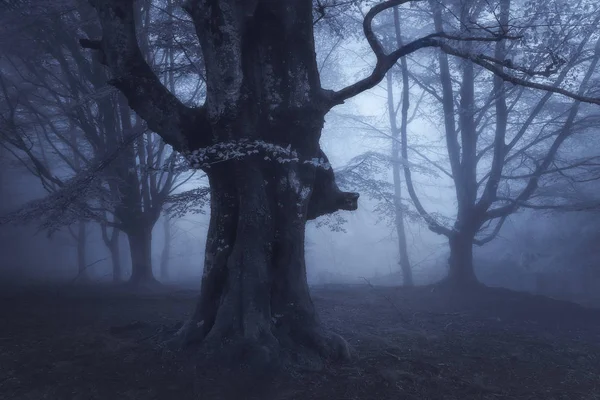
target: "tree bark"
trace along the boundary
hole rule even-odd
[[[141,226],[134,230],[127,233],[129,243],[131,259],[131,265],[132,271],[129,283],[136,285],[152,285],[157,283],[153,273],[151,256],[152,242],[152,230],[153,229]]]
[[[314,367],[325,357],[349,357],[349,348],[344,340],[321,326],[309,294],[304,257],[305,226],[307,220],[341,209],[357,209],[357,194],[340,192],[319,143],[325,115],[333,105],[330,93],[321,87],[314,48],[312,2],[307,0],[279,1],[187,1],[184,6],[194,23],[202,49],[207,79],[205,105],[194,110],[185,106],[163,87],[143,59],[135,35],[132,2],[103,0],[94,2],[103,26],[102,41],[86,41],[85,45],[100,50],[114,77],[111,83],[124,93],[133,109],[167,142],[187,156],[193,166],[205,170],[211,186],[211,218],[206,245],[205,264],[199,300],[195,312],[178,334],[183,344],[202,342],[206,351],[221,349],[222,345],[251,364],[286,360]],[[149,251],[137,237],[131,235],[132,256],[142,254],[149,258]],[[144,272],[143,277],[151,276],[149,263],[134,261]],[[227,359],[224,350],[219,352],[219,359]]]
[[[113,228],[113,231],[110,239],[109,248],[111,255],[112,269],[112,273],[113,283],[119,283],[123,280],[122,272],[121,257],[120,250],[119,237],[120,239],[119,231]]]
[[[112,273],[113,283],[120,283],[122,280],[122,272],[120,252],[120,246],[119,242],[120,236],[120,232],[117,228],[113,226],[109,237],[107,223],[101,223],[100,225],[102,237],[104,243],[108,249],[110,253],[112,266]]]
[[[260,160],[225,163],[209,172],[211,188],[211,217],[206,246],[204,271],[200,298],[195,313],[182,332],[186,344],[204,340],[208,347],[233,342],[236,355],[240,351],[258,363],[287,360],[313,368],[320,363],[322,357],[349,357],[349,348],[342,338],[322,328],[311,299],[307,283],[304,253],[305,226],[310,207],[311,181],[315,174],[315,167],[286,164],[275,165]],[[302,123],[314,124],[310,118]],[[287,129],[296,129],[293,122]]]
[[[87,241],[86,228],[86,223],[81,220],[78,224],[78,228],[76,236],[77,250],[78,281],[85,281],[89,280],[89,271],[87,271],[86,254]]]
[[[475,274],[473,260],[473,247],[474,233],[460,232],[455,232],[449,239],[450,249],[449,266],[449,270],[446,282],[455,287],[462,288],[466,287],[477,286],[479,283]]]
[[[401,140],[400,129],[406,130],[407,121],[408,103],[408,76],[404,75],[403,83],[402,114],[402,124],[401,128],[397,126],[394,98],[393,93],[393,78],[391,74],[387,74],[387,80],[388,102],[388,113],[392,137],[392,145],[391,158],[393,162],[392,170],[394,187],[394,196],[395,226],[397,235],[399,254],[399,263],[403,277],[403,284],[406,286],[413,286],[413,280],[412,271],[409,258],[406,238],[404,218],[404,212],[402,202],[402,191],[401,168],[399,161],[401,158]]]
[[[163,226],[164,238],[163,249],[161,254],[160,271],[160,278],[163,282],[169,279],[169,267],[171,247],[171,220],[169,214],[165,212],[164,217]]]

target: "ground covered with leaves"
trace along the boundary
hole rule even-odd
[[[355,354],[353,361],[326,365],[322,371],[253,372],[212,368],[192,349],[186,352],[172,352],[159,347],[157,338],[177,328],[193,309],[196,293],[171,287],[155,293],[133,293],[108,288],[42,288],[17,291],[4,290],[0,297],[0,399],[22,400],[169,399],[267,399],[281,400],[292,399],[436,399],[600,399],[600,310],[587,309],[574,304],[500,289],[483,289],[459,293],[438,287],[406,289],[363,286],[334,286],[313,288],[314,300],[325,325],[343,335],[353,347]]]

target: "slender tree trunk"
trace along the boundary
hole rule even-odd
[[[403,284],[406,286],[413,286],[413,281],[412,271],[409,258],[406,238],[404,216],[404,211],[402,203],[402,191],[401,168],[400,162],[401,158],[400,149],[401,151],[400,133],[400,129],[397,125],[393,92],[393,78],[391,74],[387,74],[387,80],[388,102],[388,113],[392,136],[392,147],[391,156],[393,163],[394,201],[395,217],[395,224],[397,236],[399,253],[399,263],[403,277]],[[408,110],[408,97],[403,97],[403,128],[404,130],[407,122],[404,119]]]
[[[403,286],[412,286],[414,285],[412,269],[408,255],[408,250],[405,230],[404,217],[402,211],[399,215],[397,211],[395,225],[396,223],[396,230],[398,238],[399,253],[400,257],[399,263],[402,271],[403,277]],[[400,172],[393,171],[395,174]],[[396,195],[399,196],[398,192]]]
[[[408,253],[405,227],[404,212],[401,201],[402,197],[401,165],[394,161],[393,168],[393,174],[395,194],[396,224],[400,258],[399,262],[403,273],[403,284],[408,287],[413,285],[413,276]],[[405,57],[400,60],[400,64],[402,75],[402,96],[401,119],[400,129],[397,128],[394,108],[389,109],[390,117],[394,119],[392,132],[393,136],[392,155],[392,160],[401,160],[401,139],[407,137],[408,122],[408,114],[410,103],[410,97],[409,78],[407,61]],[[394,7],[394,24],[397,47],[401,48],[404,44],[402,36],[399,12],[398,7]],[[389,104],[394,105],[393,98],[389,96],[393,94],[391,84],[392,75],[388,72],[388,96]],[[402,160],[403,163],[408,161]]]
[[[122,280],[122,269],[121,262],[120,245],[119,241],[120,237],[120,232],[117,228],[113,227],[110,236],[108,234],[108,229],[107,224],[100,224],[101,230],[102,238],[111,255],[112,269],[112,273],[113,283],[120,283]]]
[[[78,228],[76,236],[77,248],[77,255],[78,277],[78,281],[85,281],[89,280],[89,271],[86,270],[87,266],[86,259],[87,236],[86,231],[86,223],[82,221],[78,222]]]
[[[152,228],[142,226],[128,232],[127,235],[130,249],[132,273],[129,282],[135,285],[140,285],[155,284],[157,282],[153,275],[151,255],[152,243]]]
[[[172,237],[171,226],[171,220],[169,215],[165,212],[163,224],[164,232],[164,242],[163,249],[161,254],[160,273],[160,277],[163,282],[169,279],[169,264],[170,258]]]
[[[111,255],[112,269],[112,273],[113,283],[119,283],[123,280],[122,271],[120,248],[119,240],[120,236],[119,231],[113,228],[110,240],[109,248]]]

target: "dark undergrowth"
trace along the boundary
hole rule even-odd
[[[329,400],[372,399],[461,399],[600,399],[600,312],[565,302],[498,289],[479,289],[467,293],[432,287],[409,289],[365,286],[322,286],[313,290],[314,299],[324,324],[344,336],[354,348],[355,356],[352,362],[329,364],[320,372],[285,371],[253,372],[210,367],[194,350],[176,353],[160,348],[156,339],[177,328],[193,309],[196,293],[173,288],[155,293],[127,294],[120,290],[82,287],[68,289],[44,288],[0,295],[0,398],[17,400],[172,399],[236,399],[325,399]]]

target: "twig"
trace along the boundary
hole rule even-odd
[[[87,271],[87,269],[98,263],[103,261],[107,259],[107,257],[100,259],[93,262],[85,266],[70,283],[71,285],[75,283],[80,276],[85,272]]]

